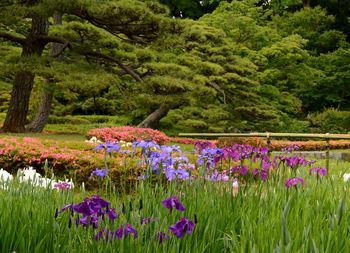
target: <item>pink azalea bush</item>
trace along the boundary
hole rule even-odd
[[[96,152],[94,149],[96,144],[74,141],[43,140],[38,138],[28,138],[13,137],[9,138],[0,138],[0,167],[14,174],[20,169],[31,166],[43,175],[45,173],[43,167],[47,159],[49,169],[53,171],[55,175],[61,178],[65,176],[74,180],[79,183],[84,182],[96,183],[91,180],[90,176],[92,171],[97,168],[103,168],[105,165],[103,152]],[[133,161],[128,161],[127,166],[125,164],[125,156],[122,154],[117,154],[109,161],[111,180],[118,182],[136,182],[137,178],[141,173],[140,170],[145,169],[135,165]]]
[[[148,128],[139,128],[127,126],[123,126],[121,127],[101,128],[93,129],[89,130],[87,134],[88,138],[90,138],[94,136],[98,139],[102,141],[121,141],[132,142],[138,140],[152,140],[160,144],[164,144],[169,141],[169,137],[161,131],[155,130]]]

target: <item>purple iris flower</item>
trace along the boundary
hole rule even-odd
[[[165,153],[180,152],[181,152],[180,147],[175,145],[171,146],[168,146],[164,145],[160,147],[163,152]]]
[[[117,213],[116,213],[114,208],[108,208],[107,214],[109,218],[112,222],[118,217]]]
[[[138,233],[137,233],[136,229],[133,228],[131,224],[128,224],[124,226],[123,225],[119,228],[116,230],[115,235],[118,239],[120,239],[124,236],[125,237],[129,234],[133,234],[135,239],[136,238],[138,237]]]
[[[326,176],[327,174],[327,170],[326,168],[322,168],[314,167],[309,170],[309,174],[312,175],[314,173],[318,175],[319,176]]]
[[[171,181],[177,179],[185,180],[189,178],[189,172],[186,170],[182,168],[175,169],[170,167],[171,168],[169,168],[165,170],[165,174],[168,180]]]
[[[143,141],[136,141],[132,143],[132,148],[135,149],[137,147],[139,147],[143,149],[144,150],[146,150],[152,148],[160,149],[160,147],[156,142],[152,141],[147,141],[141,140]]]
[[[290,188],[291,186],[295,186],[295,188],[298,184],[299,182],[303,187],[305,183],[305,182],[303,178],[295,177],[296,178],[291,178],[286,180],[285,182],[285,186],[286,188]]]
[[[259,173],[259,169],[255,168],[252,170],[252,172],[253,176],[257,176]]]
[[[108,169],[100,169],[96,168],[93,172],[92,170],[91,176],[97,176],[103,178],[101,177],[106,177],[109,171]]]
[[[289,157],[285,159],[286,163],[286,166],[291,167],[289,168],[295,169],[299,167],[300,166],[304,165],[308,165],[309,163],[304,157],[296,156],[292,157]]]
[[[69,209],[73,212],[75,212],[83,215],[83,217],[79,219],[79,223],[82,225],[87,226],[91,224],[94,228],[98,228],[98,223],[99,217],[103,216],[102,217],[103,220],[106,213],[111,221],[113,221],[117,216],[113,208],[109,208],[110,203],[106,201],[98,196],[92,196],[94,197],[83,199],[85,200],[80,203],[67,205],[62,208],[60,212],[62,212],[68,209]]]
[[[160,243],[161,243],[169,239],[169,235],[168,235],[163,232],[158,232],[156,236],[156,237],[159,242]]]
[[[106,143],[97,145],[95,148],[95,151],[97,151],[101,149],[104,149],[108,152],[106,153],[111,153],[113,150],[118,152],[121,148],[118,144],[119,143],[107,143],[109,142]]]
[[[237,172],[239,172],[239,174],[244,175],[246,175],[248,172],[248,167],[246,166],[235,166],[231,168],[231,173],[233,174]]]
[[[268,171],[266,170],[262,170],[260,174],[261,179],[262,181],[266,181],[268,176]]]
[[[291,153],[291,152],[299,150],[300,147],[298,145],[292,144],[291,145],[287,145],[286,147],[282,149],[282,153],[283,152]]]
[[[171,211],[172,211],[173,206],[174,207],[179,211],[184,211],[185,209],[185,208],[178,199],[177,197],[169,197],[169,198],[162,201],[162,204],[163,206]]]
[[[173,232],[173,234],[179,238],[183,237],[184,233],[191,234],[195,227],[195,225],[192,221],[185,217],[182,217],[178,222],[170,226],[169,230]]]
[[[203,149],[212,148],[215,146],[210,142],[208,141],[196,141],[194,144],[194,148],[199,154]]]
[[[113,238],[115,234],[112,230],[108,229],[107,230],[103,228],[102,228],[95,234],[94,239],[97,241],[101,239],[106,239],[108,241],[109,239],[113,239]]]

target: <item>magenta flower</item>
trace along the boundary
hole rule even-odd
[[[185,208],[178,199],[179,198],[173,197],[169,197],[169,198],[162,201],[162,204],[163,206],[171,211],[172,211],[173,206],[174,207],[179,211],[184,211],[185,209]]]
[[[71,184],[67,182],[61,182],[54,184],[54,188],[62,190],[69,189],[71,188]]]
[[[169,230],[173,232],[173,234],[179,238],[183,237],[184,233],[191,234],[195,227],[195,225],[192,221],[185,217],[182,217],[178,222],[170,226]]]
[[[327,174],[327,170],[326,168],[322,168],[314,167],[309,170],[309,174],[312,175],[313,173],[318,175],[319,176],[326,176]]]
[[[295,188],[298,184],[299,182],[303,187],[305,183],[305,182],[303,178],[295,177],[296,178],[291,178],[286,180],[285,185],[286,188],[290,188],[291,186],[295,186]]]

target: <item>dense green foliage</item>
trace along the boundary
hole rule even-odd
[[[153,112],[162,111],[153,123],[145,126],[157,127],[169,132],[190,131],[226,132],[231,131],[281,131],[300,132],[315,131],[350,132],[349,122],[338,115],[348,115],[350,108],[350,91],[348,87],[350,79],[350,53],[348,23],[349,5],[343,1],[303,1],[299,0],[267,1],[244,0],[240,1],[151,1],[126,0],[100,1],[46,1],[5,1],[0,11],[0,112],[6,112],[11,98],[11,84],[18,71],[29,70],[35,74],[34,84],[29,107],[28,122],[33,118],[41,101],[41,93],[48,90],[54,93],[50,122],[57,117],[72,115],[110,115],[129,118],[128,124],[137,125]],[[61,54],[58,60],[50,54],[50,42],[41,56],[21,57],[21,46],[4,33],[22,38],[30,32],[30,17],[33,13],[49,18],[49,36],[62,38],[71,44]],[[51,17],[55,11],[63,15],[62,25],[52,26],[53,21]],[[339,117],[339,124],[325,123]]]

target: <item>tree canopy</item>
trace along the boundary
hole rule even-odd
[[[307,131],[307,123],[313,115],[333,107],[345,111],[349,110],[349,35],[347,31],[349,7],[344,1],[303,1],[299,0],[259,1],[252,0],[232,1],[198,1],[80,0],[74,1],[64,0],[7,0],[0,3],[0,110],[7,113],[2,130],[12,132],[41,131],[50,113],[57,116],[77,114],[128,115],[131,124],[172,130],[225,132],[230,131]]]

